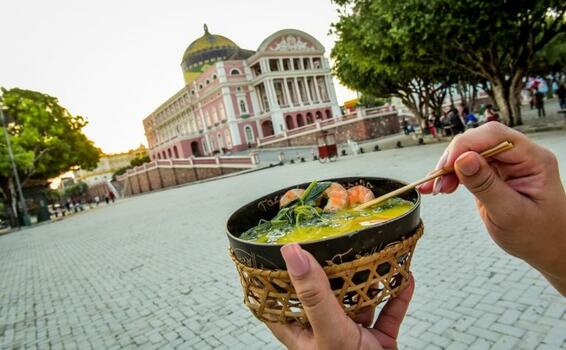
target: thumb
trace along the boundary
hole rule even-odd
[[[357,327],[346,315],[343,309],[338,302],[330,287],[329,281],[325,273],[314,257],[309,253],[301,249],[299,244],[294,243],[283,246],[281,250],[284,259],[293,285],[296,291],[298,299],[301,301],[307,317],[311,325],[320,348],[336,348],[335,346],[345,341],[356,341],[356,339],[340,336],[340,332],[346,332],[346,334],[353,329],[356,333],[349,333],[358,335],[359,331],[353,327]]]
[[[516,208],[510,208],[508,203],[520,203],[522,196],[509,186],[497,175],[492,167],[487,163],[486,159],[475,152],[470,151],[459,156],[455,162],[455,171],[461,183],[466,186],[471,193],[481,202],[492,220],[501,224],[505,224],[509,220],[512,213],[516,212]]]

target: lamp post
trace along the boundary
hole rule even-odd
[[[7,146],[9,158],[11,163],[12,168],[15,180],[20,203],[20,207],[22,212],[22,219],[24,226],[30,226],[31,222],[27,210],[27,206],[23,194],[17,169],[13,155],[11,144],[7,130],[6,120],[3,111],[1,104],[0,106],[0,117]],[[15,214],[18,216],[18,213]],[[19,220],[18,223],[19,226]]]

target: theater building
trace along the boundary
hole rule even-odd
[[[337,116],[341,113],[337,101],[328,61],[324,55],[325,50],[319,41],[307,33],[293,29],[285,29],[272,34],[264,40],[255,51],[243,49],[226,37],[210,33],[205,25],[204,34],[189,45],[184,54],[181,63],[185,86],[143,120],[152,160],[197,157],[241,151],[255,146],[258,141]]]

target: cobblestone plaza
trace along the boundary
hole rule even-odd
[[[445,145],[437,144],[347,157],[331,164],[312,162],[273,168],[200,184],[134,197],[54,223],[39,226],[0,237],[0,349],[232,349],[280,349],[280,345],[267,330],[242,304],[242,292],[235,269],[227,254],[228,243],[224,231],[225,220],[232,211],[261,195],[285,186],[316,179],[356,175],[389,177],[410,181],[423,176],[434,166]],[[535,271],[526,264],[506,254],[491,241],[478,216],[471,195],[460,188],[455,194],[424,198],[421,210],[426,232],[418,245],[413,263],[416,291],[399,337],[401,349],[566,349],[566,301]],[[566,175],[566,131],[533,134],[533,139],[557,153],[562,173]]]

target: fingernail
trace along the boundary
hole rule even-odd
[[[299,277],[307,273],[309,269],[309,260],[305,255],[299,244],[295,243],[285,245],[281,248],[281,252],[286,263],[287,269],[290,274],[296,277]]]
[[[443,154],[439,160],[436,166],[435,170],[436,170],[443,168],[445,166],[449,155],[449,151],[447,150],[445,150]]]
[[[433,187],[432,195],[436,195],[440,193],[441,189],[442,189],[443,177],[439,177],[434,180]]]
[[[468,153],[461,157],[456,161],[456,167],[466,176],[471,176],[475,174],[479,171],[480,167],[480,162],[476,155],[472,153]]]

